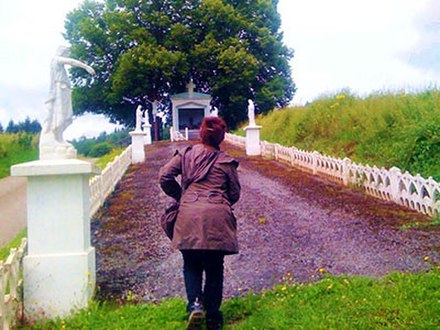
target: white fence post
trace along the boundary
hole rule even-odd
[[[349,158],[344,158],[342,162],[342,168],[343,184],[347,186],[350,182],[350,167],[352,162],[351,161]]]
[[[20,301],[21,303],[20,291],[23,283],[20,278],[22,273],[23,257],[24,256],[27,242],[26,238],[23,238],[19,248],[10,250],[10,253],[5,263],[0,261],[0,329],[4,330],[8,330],[12,328],[16,328],[16,318],[20,313]]]
[[[400,169],[396,167],[393,167],[389,170],[390,174],[390,183],[391,197],[393,201],[400,204],[400,187],[399,189],[400,179],[402,175],[402,174]]]
[[[312,171],[314,175],[317,174],[318,170],[318,162],[319,152],[315,151],[312,154]]]

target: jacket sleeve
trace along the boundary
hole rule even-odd
[[[238,163],[235,161],[227,165],[227,172],[229,181],[228,182],[228,190],[227,192],[229,200],[232,206],[235,203],[239,200],[240,196],[241,187],[240,184],[237,171]]]
[[[179,202],[181,195],[181,187],[175,178],[180,174],[182,174],[181,161],[182,156],[177,152],[174,157],[166,164],[160,169],[159,174],[159,180],[160,186],[165,193]]]

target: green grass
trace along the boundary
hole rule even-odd
[[[0,261],[6,261],[6,260],[9,255],[10,249],[13,248],[17,248],[20,246],[22,238],[24,238],[28,235],[26,229],[25,229],[16,235],[14,239],[5,245],[1,247],[0,248]]]
[[[25,133],[12,134],[2,133],[0,136],[0,178],[6,177],[10,175],[10,167],[13,165],[38,159],[38,148],[37,146],[38,136],[36,135],[33,136]]]
[[[394,273],[380,279],[374,279],[362,277],[325,277],[317,283],[303,284],[295,284],[286,276],[285,283],[261,294],[250,294],[244,297],[226,300],[222,308],[226,321],[225,329],[364,329],[438,329],[440,325],[440,270],[435,266],[431,271],[414,274],[406,273]],[[35,324],[34,329],[185,329],[186,319],[184,300],[178,299],[168,299],[159,304],[136,304],[114,305],[107,303],[100,304],[92,302],[90,308],[64,320],[59,319]]]
[[[257,123],[263,126],[260,137],[264,140],[288,146],[295,146],[301,149],[318,151],[325,154],[341,158],[348,157],[357,162],[389,168],[395,166],[414,174],[420,173],[425,178],[431,176],[438,181],[440,180],[440,90],[433,89],[413,94],[377,93],[364,98],[357,97],[347,92],[342,92],[336,95],[324,97],[302,107],[294,107],[272,112],[265,116],[257,116]]]
[[[123,152],[126,148],[113,148],[111,152],[101,157],[97,160],[95,164],[101,168],[103,171],[107,165],[109,163],[112,161]]]

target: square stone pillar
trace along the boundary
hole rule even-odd
[[[150,123],[145,123],[143,126],[143,131],[145,134],[144,141],[144,145],[148,145],[152,144],[151,129],[152,125],[148,124]]]
[[[262,127],[263,126],[259,126],[255,125],[256,126],[248,126],[243,129],[246,133],[246,154],[250,156],[256,156],[261,155],[260,138],[260,131]]]
[[[129,133],[132,138],[132,164],[144,162],[145,160],[144,139],[146,134],[142,131],[136,131],[136,130]]]
[[[75,310],[87,307],[95,289],[95,250],[90,243],[90,222],[89,179],[90,175],[97,172],[91,163],[75,159],[62,159],[60,160],[42,160],[16,165],[11,168],[11,176],[24,176],[28,178],[27,205],[27,219],[28,253],[24,260],[24,304],[26,316],[31,320],[46,318],[65,317]]]

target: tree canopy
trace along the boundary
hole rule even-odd
[[[67,15],[65,38],[72,44],[72,57],[82,60],[93,66],[97,73],[96,77],[90,77],[82,70],[72,69],[74,87],[73,96],[75,113],[92,112],[105,114],[113,120],[128,124],[133,123],[135,105],[139,104],[150,108],[150,101],[167,99],[170,94],[183,92],[190,78],[194,81],[197,91],[212,94],[213,104],[219,108],[220,114],[232,128],[247,118],[247,98],[255,101],[257,112],[265,113],[276,107],[282,107],[290,101],[296,91],[288,64],[294,53],[283,44],[280,28],[280,17],[277,11],[277,0],[107,0],[103,2],[85,0],[80,6]]]

